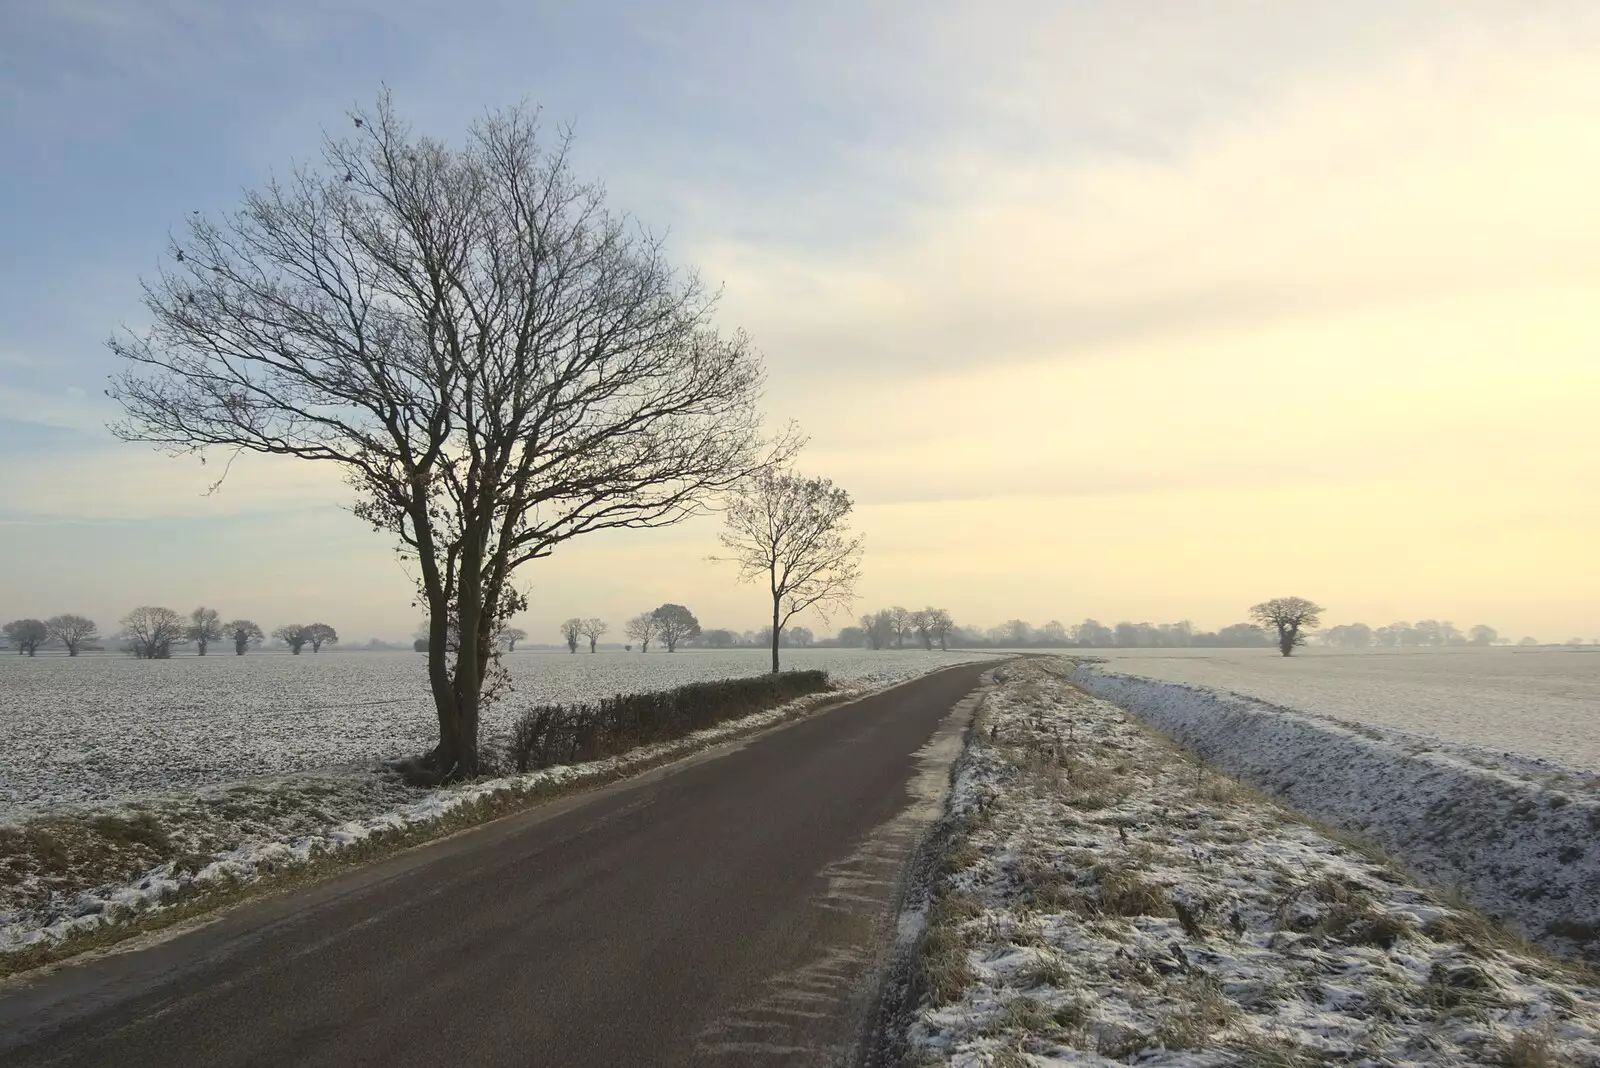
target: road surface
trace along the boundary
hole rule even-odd
[[[0,1065],[12,1066],[495,1065],[819,1065],[847,1063],[853,1055],[892,936],[893,909],[910,850],[939,807],[983,664],[957,666],[626,782],[541,807],[294,893],[253,903],[148,949],[96,958],[29,983],[0,986]]]

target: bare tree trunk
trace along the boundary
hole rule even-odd
[[[780,613],[780,597],[774,594],[773,619],[771,637],[772,673],[776,674],[780,672],[779,653],[780,627],[779,619]]]

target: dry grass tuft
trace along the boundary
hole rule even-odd
[[[966,945],[959,932],[953,928],[930,928],[924,937],[916,973],[919,986],[934,1006],[942,1006],[958,1000],[973,980],[973,974],[968,958]]]
[[[1163,887],[1145,880],[1136,874],[1122,869],[1105,870],[1099,877],[1099,904],[1102,911],[1110,915],[1125,916],[1169,916],[1173,914],[1172,906]]]
[[[1559,1063],[1553,1049],[1553,1036],[1551,1028],[1547,1023],[1539,1026],[1523,1030],[1514,1035],[1506,1049],[1502,1061],[1506,1068],[1558,1068]]]

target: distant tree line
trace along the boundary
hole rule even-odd
[[[1482,647],[1511,644],[1510,639],[1502,637],[1495,628],[1482,624],[1475,625],[1463,633],[1450,622],[1425,619],[1413,624],[1404,621],[1373,628],[1364,623],[1345,624],[1329,628],[1318,636],[1321,643],[1330,647],[1356,649],[1377,647],[1382,648]],[[1526,636],[1519,644],[1534,645],[1538,641]]]
[[[1190,621],[1163,624],[1120,622],[1111,627],[1091,618],[1070,626],[1054,620],[1039,627],[1017,618],[987,629],[956,624],[947,610],[931,607],[916,611],[896,606],[862,616],[857,625],[842,628],[836,637],[821,644],[873,649],[932,648],[1079,648],[1216,646],[1221,647],[1263,647],[1273,645],[1273,635],[1255,623],[1238,623],[1214,632],[1198,631]]]
[[[212,643],[231,641],[236,655],[244,655],[249,648],[263,644],[267,637],[260,626],[247,618],[224,622],[217,610],[202,606],[185,616],[167,607],[145,605],[137,607],[120,620],[120,631],[102,640],[96,622],[75,613],[59,615],[46,620],[17,619],[0,627],[0,632],[21,655],[34,656],[40,648],[55,644],[74,657],[84,650],[103,648],[95,643],[101,640],[118,643],[124,651],[140,659],[169,659],[176,648],[193,643],[199,656],[206,656]],[[297,655],[309,643],[314,652],[339,641],[336,629],[325,623],[283,625],[271,634]]]

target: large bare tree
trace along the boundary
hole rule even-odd
[[[140,659],[170,659],[172,646],[184,640],[189,625],[185,618],[169,608],[157,606],[139,606],[122,619],[123,636],[128,643],[129,651]]]
[[[97,625],[91,620],[84,616],[72,614],[63,614],[51,618],[45,621],[45,626],[50,636],[61,643],[67,650],[70,657],[78,656],[82,645],[97,638]]]
[[[487,679],[497,665],[499,628],[527,603],[513,582],[517,568],[590,531],[675,524],[764,462],[757,400],[764,372],[743,334],[721,335],[713,324],[715,293],[667,264],[660,241],[607,209],[601,189],[573,177],[565,136],[546,141],[530,108],[496,112],[475,123],[459,148],[412,133],[384,96],[373,111],[354,114],[349,137],[328,137],[320,161],[247,195],[241,209],[217,221],[196,215],[170,249],[172,263],[144,290],[152,326],[110,342],[127,366],[110,391],[127,412],[118,434],[178,451],[254,451],[340,465],[357,494],[356,515],[396,537],[415,570],[419,605],[429,614],[428,673],[440,738],[421,766],[442,779],[476,774],[479,714]]]
[[[780,671],[779,650],[783,628],[796,614],[813,608],[826,620],[829,607],[847,607],[853,599],[863,547],[863,538],[848,531],[848,518],[853,506],[848,493],[825,478],[810,478],[768,467],[745,480],[727,504],[722,542],[740,568],[740,580],[766,582],[773,606],[770,639],[773,673]]]
[[[1295,648],[1305,642],[1304,632],[1317,626],[1324,609],[1308,599],[1297,597],[1279,597],[1254,605],[1249,610],[1250,619],[1264,628],[1276,628],[1278,646],[1283,657],[1289,657]]]
[[[190,624],[186,632],[187,639],[196,643],[198,656],[206,656],[210,642],[221,640],[224,636],[223,625],[218,610],[201,606],[190,612]]]
[[[582,620],[582,633],[588,640],[591,654],[596,652],[599,639],[609,630],[609,626],[604,620],[592,617]]]

